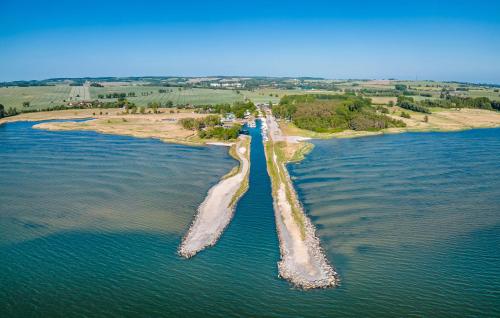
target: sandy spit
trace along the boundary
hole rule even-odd
[[[215,244],[229,223],[233,216],[235,206],[238,200],[244,193],[237,193],[243,183],[249,177],[250,161],[249,163],[250,142],[244,143],[250,138],[247,136],[240,136],[235,146],[237,155],[240,162],[240,169],[235,175],[223,179],[209,190],[208,195],[199,207],[196,215],[187,233],[183,239],[178,251],[182,257],[189,258],[206,248]]]
[[[281,259],[278,263],[279,276],[289,281],[298,288],[307,289],[332,287],[337,285],[339,281],[338,275],[328,261],[317,237],[315,228],[305,213],[296,193],[285,165],[279,161],[274,151],[270,162],[285,176],[287,180],[279,180],[279,185],[273,185],[277,190],[273,195],[273,201],[277,229],[280,246]],[[285,139],[274,117],[268,112],[266,119],[266,125],[262,132],[268,134],[268,143],[273,143],[277,141],[298,142],[298,138]],[[299,213],[303,226],[302,230],[293,213],[294,208]],[[287,197],[287,188],[291,197]]]
[[[304,235],[292,214],[292,204],[287,197],[285,187],[288,186],[291,191],[291,195],[298,198],[285,167],[277,162],[275,154],[273,160],[278,169],[284,169],[288,184],[280,183],[274,203],[275,217],[280,245],[281,259],[278,264],[279,275],[296,286],[305,289],[334,287],[339,282],[338,275],[328,261],[316,235],[316,231],[314,226],[306,215],[301,205],[296,207],[301,215],[304,225]]]

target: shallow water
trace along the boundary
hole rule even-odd
[[[478,130],[456,133],[408,134],[347,140],[316,141],[316,148],[301,164],[289,166],[299,193],[317,228],[329,258],[341,274],[342,284],[339,288],[306,292],[293,289],[288,283],[278,278],[276,265],[279,255],[269,183],[259,129],[252,129],[250,188],[239,203],[233,220],[217,244],[189,260],[179,258],[175,252],[199,204],[210,187],[236,163],[222,147],[191,147],[161,143],[155,140],[105,135],[88,132],[51,132],[31,130],[32,123],[13,123],[0,126],[0,310],[7,317],[158,317],[295,316],[300,317],[441,315],[452,316],[499,315],[500,265],[499,166],[500,148],[500,130]]]

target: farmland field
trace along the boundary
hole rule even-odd
[[[255,103],[266,103],[270,101],[274,103],[279,102],[280,98],[286,95],[291,95],[306,94],[310,93],[312,94],[316,93],[327,94],[337,94],[337,92],[327,91],[308,90],[296,89],[284,89],[266,88],[262,88],[254,91],[242,91],[243,95],[251,100]]]
[[[188,104],[201,105],[224,103],[231,103],[248,99],[256,103],[278,102],[285,95],[303,94],[307,93],[338,94],[346,90],[359,91],[363,89],[369,89],[377,94],[366,94],[367,97],[372,97],[376,103],[385,103],[390,100],[394,101],[395,84],[407,85],[414,92],[412,96],[417,101],[430,98],[438,100],[444,87],[451,92],[451,94],[463,97],[487,97],[493,100],[500,100],[500,93],[498,88],[483,86],[443,82],[421,81],[398,81],[378,80],[366,81],[360,80],[338,81],[323,80],[322,83],[334,83],[339,91],[311,90],[306,90],[299,87],[292,89],[270,87],[263,87],[252,90],[241,89],[237,90],[227,89],[194,88],[186,87],[144,86],[147,82],[141,81],[127,82],[116,82],[117,85],[106,85],[102,87],[89,87],[88,83],[81,86],[70,86],[66,84],[58,84],[54,86],[40,86],[20,87],[16,86],[0,87],[0,103],[6,108],[15,107],[18,111],[42,109],[66,104],[71,101],[78,101],[97,100],[110,102],[118,100],[112,94],[125,94],[127,99],[139,106],[146,106],[150,103],[157,102],[163,105],[170,101],[175,105],[184,105]],[[23,107],[24,102],[30,102],[29,107]]]
[[[72,87],[65,85],[59,85],[55,86],[43,86],[21,87],[0,87],[0,104],[2,104],[6,107],[13,107],[19,109],[19,110],[28,108],[23,107],[23,102],[30,102],[29,109],[37,109],[50,107],[65,104],[64,101],[68,99]]]
[[[86,84],[87,85],[79,86],[71,86],[71,89],[70,93],[69,100],[74,101],[86,101],[90,100],[89,86]]]
[[[113,101],[117,98],[99,98],[99,95],[103,95],[117,93],[135,93],[135,97],[127,97],[127,99],[139,106],[145,106],[151,102],[158,102],[163,104],[171,100],[175,105],[192,104],[205,104],[230,103],[244,100],[243,94],[238,94],[233,90],[220,90],[197,88],[180,89],[176,87],[148,86],[138,86],[131,85],[127,86],[92,87],[90,87],[90,95],[92,99],[97,99],[105,101]],[[165,90],[165,93],[160,93],[159,90]]]

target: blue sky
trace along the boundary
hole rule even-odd
[[[170,75],[196,76],[213,75],[314,76],[333,78],[383,78],[426,79],[500,83],[500,1],[434,1],[422,0],[405,3],[401,1],[316,1],[155,1],[22,1],[0,0],[0,81],[38,79],[58,77]]]

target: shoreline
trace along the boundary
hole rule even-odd
[[[271,180],[274,212],[280,251],[280,260],[278,264],[278,270],[279,276],[301,289],[327,288],[337,286],[339,282],[339,276],[327,259],[325,252],[321,245],[314,226],[306,214],[299,200],[288,172],[285,165],[287,161],[279,149],[280,145],[289,143],[288,138],[282,138],[281,132],[272,115],[268,114],[263,130],[267,137],[264,143],[268,174]],[[299,144],[298,139],[293,139],[295,144]]]
[[[197,212],[188,230],[183,238],[178,250],[179,255],[187,259],[192,257],[208,247],[215,245],[234,215],[236,205],[239,200],[247,190],[248,186],[250,166],[250,145],[251,141],[250,137],[244,136],[240,136],[237,142],[232,145],[234,152],[230,152],[232,156],[236,155],[239,162],[239,166],[237,170],[233,169],[229,173],[222,177],[220,181],[208,191],[207,196],[198,208]]]
[[[151,135],[151,136],[132,132],[116,131],[112,131],[95,128],[88,128],[84,126],[68,127],[60,126],[61,122],[54,122],[52,123],[40,123],[32,126],[33,129],[52,131],[84,131],[93,132],[106,135],[123,136],[144,139],[156,139],[166,143],[172,143],[181,145],[194,146],[214,145],[215,146],[228,146],[230,145],[214,142],[207,140],[206,142],[196,141],[191,141],[188,139],[177,139]],[[64,123],[70,125],[75,122],[68,121]],[[94,119],[90,119],[89,121],[96,120]]]
[[[200,139],[194,131],[182,128],[178,123],[180,119],[189,117],[200,118],[206,116],[182,110],[178,113],[164,108],[161,113],[153,114],[126,114],[120,109],[114,108],[112,109],[80,109],[20,114],[15,116],[0,119],[0,125],[7,123],[23,121],[30,122],[42,122],[37,124],[33,125],[33,129],[43,129],[53,131],[91,131],[104,134],[127,136],[138,138],[150,138],[157,139],[163,142],[194,146],[200,146],[210,144],[220,146],[227,146],[228,144],[215,139]],[[75,121],[83,119],[86,121]]]

